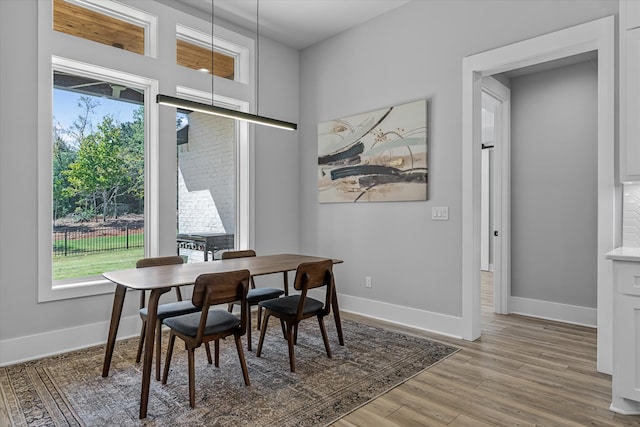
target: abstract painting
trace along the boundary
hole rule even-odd
[[[419,100],[341,119],[324,122],[318,125],[318,185],[319,203],[343,202],[412,201],[423,201],[427,199],[428,166],[427,157],[427,100]]]

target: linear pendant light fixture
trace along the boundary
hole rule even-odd
[[[158,94],[156,98],[157,103],[182,109],[192,111],[240,120],[263,125],[289,130],[297,130],[297,124],[257,115],[241,111],[229,109],[222,107],[202,103],[166,95]]]
[[[257,124],[288,130],[297,130],[297,124],[241,111],[213,105],[213,81],[215,77],[213,62],[214,55],[213,48],[213,28],[214,6],[212,1],[212,69],[211,73],[212,77],[212,103],[211,105],[167,95],[159,94],[155,97],[158,104],[176,107],[181,109],[235,119]],[[259,67],[259,50],[258,11],[256,7],[256,36],[257,40],[256,55],[258,67]],[[256,71],[256,78],[259,86],[259,70]],[[256,94],[256,104],[258,104],[258,98]]]

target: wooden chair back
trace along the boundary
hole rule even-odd
[[[323,315],[329,314],[332,295],[334,290],[333,281],[333,274],[332,270],[333,264],[333,260],[324,260],[324,261],[301,263],[297,268],[294,284],[294,288],[301,292],[301,296],[298,308],[298,317],[301,318],[307,293],[308,290],[322,287],[326,287],[326,292]]]
[[[253,250],[249,249],[248,250],[226,251],[222,253],[221,258],[222,259],[231,259],[236,258],[251,257],[255,257],[257,253]]]
[[[241,258],[250,257],[255,257],[256,255],[255,250],[249,249],[248,250],[226,251],[222,253],[221,258],[222,260],[229,259]],[[255,289],[256,286],[253,277],[251,277],[250,282],[251,289]]]
[[[220,304],[236,302],[240,304],[241,310],[240,335],[244,335],[246,331],[246,323],[247,309],[246,298],[249,287],[250,274],[249,270],[240,270],[230,272],[201,274],[196,280],[194,287],[192,299],[192,304],[202,309],[202,313],[198,333],[196,340],[201,340],[204,335],[204,331],[206,324],[209,307]]]
[[[141,268],[157,266],[182,264],[184,261],[182,257],[175,255],[177,256],[168,256],[147,258],[139,259],[136,263],[136,268]]]
[[[136,268],[142,268],[159,266],[168,265],[176,265],[184,263],[184,259],[177,255],[173,256],[169,256],[155,257],[145,258],[139,259],[136,263]],[[140,295],[140,301],[139,308],[141,309],[145,307],[146,303],[146,292],[143,290]],[[179,287],[175,287],[176,297],[178,301],[182,301],[182,295]]]

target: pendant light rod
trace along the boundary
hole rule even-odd
[[[162,94],[157,94],[156,101],[158,104],[170,106],[186,110],[235,119],[257,124],[264,125],[287,130],[297,130],[297,124],[267,117],[256,115],[250,113],[202,103]]]

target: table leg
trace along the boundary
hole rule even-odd
[[[151,290],[148,305],[145,339],[142,380],[142,384],[139,419],[146,418],[147,412],[150,384],[151,374],[153,362],[153,357],[155,341],[155,330],[157,319],[157,311],[159,299],[162,294],[168,292],[171,288],[161,288]]]
[[[340,315],[339,310],[337,292],[334,279],[332,277],[333,285],[333,290],[331,304],[332,309],[334,316],[339,342],[340,346],[344,346],[344,341]]]
[[[120,320],[125,296],[126,294],[126,287],[118,284],[115,291],[111,317],[107,343],[105,352],[105,356],[103,366],[102,377],[107,377],[109,373],[110,367]]]
[[[288,271],[284,271],[283,273],[284,289],[284,295],[287,296],[289,295],[288,275]]]

